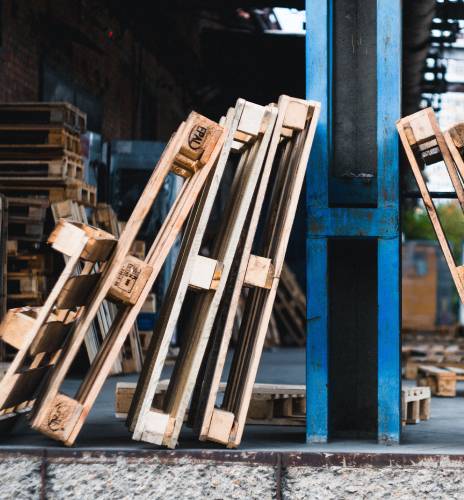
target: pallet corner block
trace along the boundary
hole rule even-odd
[[[172,171],[176,174],[186,178],[191,177],[195,172],[209,161],[219,139],[223,132],[223,128],[216,123],[196,113],[192,112],[190,115],[194,117],[194,122],[173,161]]]

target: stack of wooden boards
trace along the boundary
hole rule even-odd
[[[42,308],[20,313],[32,316],[28,325],[15,331],[18,353],[7,375],[0,384],[4,415],[16,415],[32,407],[30,422],[33,428],[68,445],[73,444],[146,300],[169,252],[187,219],[179,255],[127,418],[134,439],[175,447],[191,399],[188,421],[201,440],[212,440],[234,447],[240,443],[251,399],[258,366],[270,320],[284,259],[319,115],[319,103],[281,96],[277,104],[264,107],[239,99],[218,124],[193,112],[171,138],[119,239],[110,238],[107,232],[98,235],[113,245],[111,255],[80,267],[83,277],[69,274],[82,259],[81,236],[98,230],[84,224],[60,220],[54,234],[69,231],[68,244],[78,249],[75,253],[69,252],[65,271]],[[96,316],[105,301],[117,304],[117,312],[81,385],[73,398],[60,392],[65,377]],[[183,186],[143,261],[130,254],[133,243],[170,170],[184,178]],[[191,319],[183,330],[179,355],[161,401],[155,397],[173,333],[184,304]],[[208,244],[204,241],[211,213],[225,170],[233,173],[221,227]],[[245,304],[230,373],[221,399],[221,380],[240,298]],[[72,277],[94,282],[85,295],[85,303],[74,304],[62,295],[75,297],[76,293],[68,282]],[[50,335],[48,325],[69,317],[70,310],[72,321],[60,344]],[[2,324],[2,337],[11,338],[12,332],[7,321]],[[23,375],[33,373],[34,384],[28,384]],[[35,346],[39,337],[46,350]],[[71,238],[74,227],[80,234]],[[25,358],[33,363],[24,368]]]
[[[52,273],[53,266],[47,253],[41,248],[49,205],[56,201],[70,199],[89,206],[96,205],[96,188],[84,183],[84,162],[81,152],[81,135],[86,131],[86,116],[72,105],[63,103],[0,104],[0,191],[7,196],[8,208],[8,307],[15,307],[27,304],[37,306],[42,304],[48,288],[48,281]]]
[[[461,302],[464,303],[464,266],[457,265],[442,225],[422,171],[425,166],[442,162],[456,194],[459,205],[464,213],[464,124],[455,125],[445,132],[441,131],[432,108],[428,108],[401,119],[397,123],[397,128],[411,168],[417,183],[419,190],[450,272]],[[419,385],[427,385],[431,387],[433,395],[454,396],[456,392],[456,380],[464,380],[464,366],[460,366],[462,355],[460,348],[443,352],[440,359],[424,359],[420,360],[409,357],[406,366],[406,377],[411,378],[417,373]]]

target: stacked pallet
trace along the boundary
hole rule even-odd
[[[17,312],[21,319],[30,318],[21,329],[3,321],[0,329],[2,337],[16,343],[19,351],[6,377],[0,384],[0,409],[9,415],[27,411],[32,405],[31,427],[67,445],[74,443],[129,335],[178,236],[185,225],[179,256],[151,338],[143,368],[128,414],[127,423],[135,439],[175,447],[188,410],[188,422],[200,439],[215,441],[234,447],[240,443],[253,395],[253,389],[282,271],[286,251],[319,115],[319,104],[282,95],[277,104],[261,106],[239,99],[218,124],[193,112],[173,135],[110,254],[86,264],[81,247],[88,237],[107,237],[82,223],[59,220],[52,241],[59,252],[56,240],[66,241],[68,260],[60,288],[54,288],[42,309]],[[117,311],[77,392],[72,396],[61,393],[64,380],[93,322],[106,302],[116,304]],[[132,255],[133,244],[170,171],[184,178],[183,185],[143,259]],[[287,387],[281,392],[259,390],[260,412],[255,408],[255,421],[277,416],[301,418],[305,399]],[[171,340],[183,307],[188,307],[188,323],[181,333],[180,350],[162,399],[156,398],[162,369],[167,361]],[[241,296],[245,303],[227,384],[221,390],[221,380]],[[226,200],[220,229],[212,232],[213,238],[205,241],[212,210],[221,182]],[[49,325],[62,321],[73,305],[69,327],[58,339]],[[83,283],[92,287],[77,291],[68,280],[82,281],[81,275],[71,276],[69,266],[85,276]],[[222,182],[225,169],[231,169],[232,183]]]
[[[84,162],[82,157],[80,135],[86,131],[86,116],[75,107],[65,103],[13,103],[0,105],[0,191],[6,195],[8,200],[8,307],[16,307],[24,304],[41,305],[48,288],[47,279],[52,272],[52,265],[49,258],[40,246],[43,240],[49,204],[54,202],[69,199],[91,206],[96,203],[96,189],[84,182]]]
[[[86,132],[86,115],[68,103],[12,103],[0,105],[0,185],[8,197],[27,197],[42,198],[52,202],[70,199],[91,206],[96,204],[96,189],[84,182],[84,166],[80,135]]]

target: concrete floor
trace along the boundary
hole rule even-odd
[[[402,444],[397,446],[387,446],[379,445],[373,441],[354,441],[338,440],[325,445],[306,445],[304,427],[284,427],[248,426],[240,449],[248,451],[282,451],[378,453],[445,454],[464,454],[464,381],[458,384],[458,395],[454,398],[432,398],[432,419],[417,425],[409,425],[403,428]],[[135,376],[109,378],[78,438],[75,448],[83,450],[129,450],[152,449],[157,447],[132,440],[123,422],[114,417],[114,396],[116,383],[121,380],[136,381]],[[258,382],[279,383],[304,383],[305,363],[305,354],[303,349],[278,349],[264,353],[257,379]],[[0,449],[29,449],[56,448],[62,445],[30,429],[25,421],[19,423],[11,434],[1,437]],[[201,443],[195,440],[189,430],[185,429],[181,435],[179,448],[183,450],[206,449],[224,449],[219,445],[212,443]],[[65,392],[71,395],[78,387],[79,380],[68,380],[65,385]],[[172,367],[167,367],[162,377],[168,377]]]

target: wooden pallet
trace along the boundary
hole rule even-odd
[[[8,272],[7,277],[8,282],[7,287],[8,294],[10,298],[14,298],[15,295],[20,295],[22,294],[26,296],[30,294],[34,296],[38,294],[43,294],[46,288],[45,277],[39,272],[35,270],[24,270],[26,271],[12,272]]]
[[[431,107],[401,119],[397,123],[397,129],[424,203],[452,277],[460,299],[464,304],[464,266],[456,265],[454,258],[434,204],[421,171],[422,166],[440,161],[444,162],[450,179],[455,191],[462,210],[464,211],[464,189],[461,179],[464,174],[464,165],[458,150],[454,143],[455,134],[451,131],[443,135],[439,128],[435,115]]]
[[[93,211],[93,221],[95,225],[113,234],[120,234],[120,231],[117,216],[110,204],[104,203],[98,203]]]
[[[81,224],[60,220],[48,241],[55,250],[70,258],[43,306],[39,308],[22,308],[10,310],[0,325],[0,338],[7,344],[17,350],[15,357],[0,385],[0,420],[7,420],[30,408],[32,401],[36,398],[40,385],[46,380],[64,348],[69,340],[69,334],[74,324],[78,321],[90,298],[100,275],[89,274],[97,262],[105,262],[109,257],[116,243],[115,238],[104,231]],[[85,261],[82,271],[79,275],[73,274],[79,261]]]
[[[24,241],[39,242],[44,239],[44,233],[45,221],[35,221],[26,217],[9,217],[8,233],[10,238],[17,241]]]
[[[119,240],[112,257],[96,287],[91,302],[84,312],[77,326],[73,330],[69,341],[58,357],[54,370],[36,402],[31,420],[32,427],[52,438],[63,442],[67,445],[73,444],[108,375],[165,260],[183,225],[212,170],[222,147],[224,136],[223,128],[193,111],[170,140],[132,214]],[[105,298],[119,303],[119,312],[86,376],[74,397],[64,396],[59,390],[92,322]],[[145,260],[141,261],[129,255],[130,249],[170,170],[186,178],[181,190],[147,254]]]
[[[50,180],[50,178],[40,179],[38,178],[32,183],[18,185],[16,182],[12,184],[4,183],[0,183],[2,191],[9,197],[26,197],[47,200],[51,203],[62,201],[71,200],[75,201],[86,206],[92,207],[96,205],[97,196],[96,191],[96,187],[78,180],[56,179]]]
[[[267,384],[260,383],[254,383],[251,400],[247,418],[247,424],[251,425],[304,426],[306,409],[306,393],[304,385]],[[136,389],[136,383],[126,382],[118,382],[116,386],[115,403],[115,413],[117,418],[127,418]],[[169,384],[169,380],[160,380],[156,388],[154,399],[154,407],[160,407],[164,405]],[[226,384],[222,382],[219,386],[219,393],[224,394]],[[188,420],[187,412],[184,417],[184,421]]]
[[[26,102],[22,103],[6,103],[0,104],[0,123],[21,125],[25,124],[36,125],[41,124],[51,126],[63,126],[75,133],[82,134],[86,132],[86,114],[81,111],[76,107],[68,103],[62,102]]]
[[[417,358],[419,359],[410,358],[405,362],[404,378],[408,380],[413,380],[417,379],[419,366],[434,366],[438,368],[454,368],[464,370],[464,359],[457,361],[448,360],[440,358],[441,359],[431,358],[433,359],[425,358]]]
[[[78,155],[82,155],[80,136],[71,133],[62,127],[51,127],[47,125],[6,125],[0,123],[0,158],[4,160],[7,159],[14,159],[20,156],[22,160],[29,159],[34,154],[38,154],[41,159],[45,153],[52,158],[60,156],[64,153],[69,153]]]
[[[302,347],[306,345],[306,298],[297,281],[295,276],[286,264],[283,265],[279,285],[277,289],[273,311],[276,319],[280,335],[290,340],[296,345]]]
[[[38,253],[34,254],[24,254],[8,255],[8,268],[10,272],[34,271],[43,275],[52,273],[49,256],[44,253]]]
[[[236,253],[240,250],[240,237],[247,219],[247,214],[259,182],[265,156],[271,137],[277,113],[273,107],[264,108],[239,99],[234,110],[229,110],[225,119],[225,124],[228,134],[212,179],[196,206],[183,239],[177,263],[162,307],[154,336],[148,352],[134,403],[127,422],[135,440],[143,440],[172,447],[176,445],[178,437],[206,346]],[[164,362],[187,290],[189,286],[198,290],[194,298],[191,327],[184,334],[188,340],[183,343],[176,361],[165,404],[160,408],[151,406]],[[221,230],[216,236],[210,255],[206,257],[199,254],[203,238],[220,182],[232,151],[239,153],[238,166],[231,186],[230,197]]]
[[[431,395],[431,391],[429,387],[413,387],[409,388],[403,388],[401,400],[402,406],[402,425],[411,424],[416,424],[422,421],[430,419]]]
[[[33,182],[39,179],[72,179],[83,180],[84,176],[84,164],[81,156],[73,153],[65,153],[62,158],[46,161],[34,160],[0,161],[0,183],[8,182],[11,183],[22,181],[24,183]]]
[[[417,384],[420,386],[426,386],[430,388],[432,395],[446,397],[456,397],[456,383],[458,379],[464,380],[464,370],[453,368],[440,368],[435,366],[421,365],[418,368]]]
[[[219,383],[221,378],[230,341],[232,327],[238,300],[248,269],[247,251],[243,254],[234,280],[233,291],[222,305],[224,312],[221,320],[215,326],[202,372],[198,378],[193,398],[194,406],[191,413],[191,424],[201,440],[210,440],[226,444],[230,447],[238,446],[241,440],[249,405],[251,393],[269,324],[291,228],[293,222],[319,115],[320,104],[282,96],[279,100],[277,121],[267,159],[267,168],[273,179],[272,190],[260,240],[257,246],[261,262],[267,262],[270,270],[269,279],[265,286],[255,286],[249,291],[226,388],[221,408],[215,408]],[[255,231],[265,193],[264,189],[256,198],[251,222],[247,229],[247,243],[245,248],[251,248],[255,238]],[[281,152],[273,159],[278,146]]]

